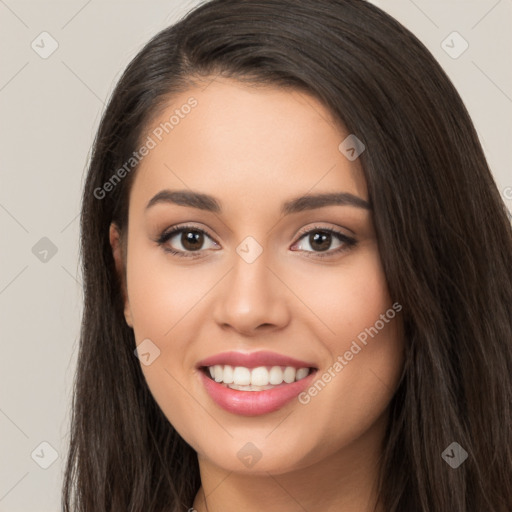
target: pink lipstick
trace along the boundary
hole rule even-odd
[[[235,352],[227,352],[210,357],[201,361],[197,366],[202,383],[211,399],[219,406],[225,410],[232,413],[247,416],[253,416],[271,413],[285,406],[311,384],[317,369],[313,363],[266,351],[249,353]]]

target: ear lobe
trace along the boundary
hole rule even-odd
[[[117,275],[120,283],[122,295],[123,296],[125,320],[128,325],[133,328],[132,316],[128,298],[127,289],[125,279],[125,263],[123,255],[122,243],[119,229],[117,225],[112,222],[109,231],[109,239],[112,250]]]

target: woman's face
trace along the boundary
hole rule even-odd
[[[125,316],[135,335],[141,367],[154,398],[177,431],[198,453],[201,460],[230,471],[280,474],[315,464],[335,454],[375,449],[384,430],[388,405],[396,387],[403,364],[398,305],[390,299],[380,260],[364,178],[357,153],[340,144],[350,135],[337,127],[327,110],[314,98],[303,93],[274,88],[257,88],[219,77],[203,89],[195,88],[175,97],[142,138],[147,147],[134,180],[130,195],[126,261],[122,260],[115,229],[111,227],[111,241],[119,271],[127,265]],[[209,378],[199,365],[221,353],[213,376],[238,383],[286,381],[265,391],[234,390]],[[229,359],[224,353],[252,354],[263,351],[272,353],[264,360]],[[340,194],[337,201],[295,201],[302,196],[313,197],[319,194]],[[315,367],[307,377],[286,367]],[[185,230],[161,239],[173,227],[187,226]],[[192,194],[208,195],[215,199],[192,199]],[[287,362],[278,356],[295,359]]]

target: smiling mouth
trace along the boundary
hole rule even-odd
[[[291,366],[262,366],[254,368],[249,368],[241,366],[221,365],[214,365],[212,366],[203,366],[199,369],[210,379],[227,388],[242,391],[262,391],[293,383],[303,379],[318,370],[313,367],[296,368]]]

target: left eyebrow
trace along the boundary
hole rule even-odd
[[[195,208],[220,214],[221,210],[220,202],[212,196],[197,192],[185,190],[174,191],[166,189],[159,192],[147,203],[145,210],[146,210],[159,203],[168,203]]]
[[[326,193],[310,194],[297,197],[283,203],[280,211],[283,216],[307,210],[315,209],[333,205],[352,206],[368,210],[372,209],[370,203],[358,196],[344,192],[338,193]],[[156,194],[147,204],[145,210],[146,210],[159,203],[168,203],[195,208],[215,213],[222,213],[221,202],[211,195],[188,190],[171,190],[165,189]]]
[[[334,205],[346,205],[371,210],[372,208],[369,202],[353,194],[344,192],[338,193],[323,193],[300,196],[284,203],[281,210],[282,215],[287,215],[306,210],[314,209]]]

